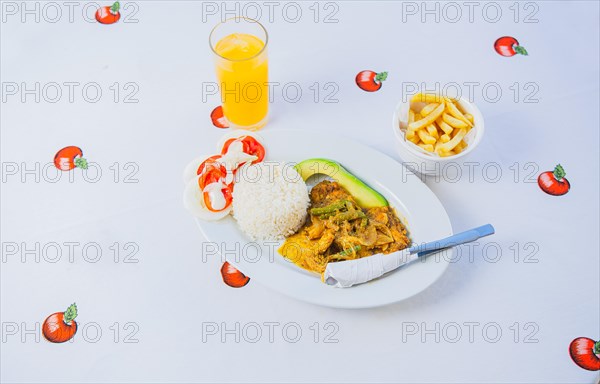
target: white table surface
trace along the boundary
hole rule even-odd
[[[443,203],[456,231],[491,222],[498,232],[472,251],[462,248],[462,255],[435,285],[405,302],[372,310],[333,310],[295,301],[252,281],[243,289],[232,289],[221,282],[219,258],[202,259],[202,238],[191,216],[182,207],[181,169],[192,157],[210,153],[223,131],[212,126],[207,115],[219,103],[217,94],[203,98],[201,84],[215,81],[207,36],[222,14],[204,16],[202,3],[194,1],[138,1],[121,10],[124,17],[118,24],[106,26],[84,21],[79,4],[70,22],[67,5],[57,2],[63,18],[51,24],[56,12],[40,2],[40,22],[30,15],[22,22],[21,2],[2,2],[1,65],[4,100],[1,105],[2,216],[1,311],[2,331],[0,379],[12,382],[272,382],[593,383],[599,374],[581,369],[569,359],[568,344],[578,336],[600,339],[599,230],[599,41],[598,2],[554,1],[516,4],[520,12],[516,23],[513,2],[496,2],[503,15],[493,24],[494,6],[476,2],[472,23],[462,2],[462,19],[452,24],[453,11],[440,2],[441,21],[429,15],[425,23],[399,2],[350,2],[319,3],[319,22],[315,23],[314,2],[298,3],[303,12],[298,23],[290,22],[295,10],[278,2],[270,23],[266,4],[259,2],[270,37],[270,81],[299,84],[304,94],[298,102],[288,102],[277,89],[267,130],[298,127],[316,138],[321,131],[354,138],[397,159],[390,127],[392,112],[407,85],[459,83],[465,93],[469,83],[476,82],[473,99],[486,118],[486,136],[469,161],[477,162],[471,180],[465,166],[458,181],[427,179],[427,183]],[[35,330],[50,313],[65,310],[73,301],[78,304],[80,329],[71,343],[48,343]],[[68,145],[77,145],[103,172],[97,179],[90,170],[87,182],[79,169],[57,180],[49,163],[58,149]],[[565,167],[572,191],[560,198],[543,194],[534,179],[559,163]],[[10,95],[8,82],[33,88],[35,83],[53,93],[48,83],[80,82],[70,103],[65,85],[59,102],[50,103],[51,92],[36,103],[33,95]],[[362,69],[389,70],[389,78],[377,93],[365,93],[354,85],[354,76]],[[531,56],[504,58],[494,52],[493,42],[502,35],[516,36]],[[136,243],[137,263],[116,262],[110,246]],[[337,103],[325,103],[323,88],[316,103],[310,85],[335,82]],[[40,242],[39,263],[31,253],[24,262],[6,248],[16,244],[30,249]],[[82,98],[82,86],[94,82],[103,90],[99,102],[91,103]],[[136,83],[138,103],[123,103],[125,83]],[[482,89],[496,82],[503,95],[494,103],[494,84],[484,98]],[[39,163],[40,181],[22,171]],[[337,9],[336,23],[323,23],[324,16]],[[63,256],[54,263],[53,243],[59,244]],[[67,242],[80,244],[69,261]],[[117,81],[121,90],[117,103],[110,87]],[[96,263],[92,244],[96,242],[103,253]],[[524,263],[525,256],[536,248],[535,262]],[[525,16],[533,11],[538,22],[523,23]],[[122,182],[134,170],[137,183]],[[252,344],[257,323],[263,335]],[[266,323],[276,323],[271,341]],[[503,175],[495,182],[490,181],[498,167]],[[294,326],[303,331],[294,344]],[[219,327],[216,335],[208,334],[212,325]],[[121,170],[115,182],[114,162]]]

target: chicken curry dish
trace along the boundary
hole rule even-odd
[[[406,229],[392,208],[388,206],[369,208],[361,208],[350,194],[336,182],[323,181],[313,187],[310,193],[310,205],[308,209],[309,214],[306,223],[295,234],[288,237],[279,249],[279,253],[297,265],[307,270],[321,274],[325,271],[327,263],[361,258],[379,253],[387,254],[407,248],[410,243]]]

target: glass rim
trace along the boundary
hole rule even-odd
[[[257,20],[246,17],[240,16],[235,16],[224,20],[215,25],[212,29],[209,35],[209,45],[213,53],[222,59],[234,62],[241,62],[253,59],[257,57],[263,53],[267,47],[268,43],[269,37],[268,33],[265,27]],[[250,57],[242,59],[231,59],[223,56],[218,53],[213,46],[212,41],[212,37],[218,27],[223,25],[229,21],[234,20],[243,20],[241,19],[255,23],[264,31],[265,37],[264,45],[260,51],[254,55]]]

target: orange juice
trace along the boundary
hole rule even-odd
[[[268,111],[268,63],[267,52],[264,41],[254,35],[243,33],[233,33],[222,38],[214,45],[214,50],[217,54],[216,63],[216,71],[221,93],[222,105],[224,114],[233,127],[255,130],[259,129],[265,124]]]

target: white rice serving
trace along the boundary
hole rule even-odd
[[[307,187],[304,181],[292,165],[274,162],[264,162],[253,165],[245,165],[237,171],[233,195],[233,214],[241,229],[253,240],[279,240],[295,233],[305,222],[310,201]]]

